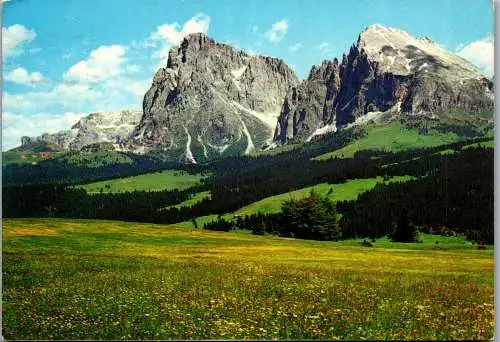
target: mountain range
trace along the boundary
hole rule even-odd
[[[369,122],[375,123],[401,119],[445,121],[456,118],[452,113],[459,111],[476,120],[488,120],[493,110],[493,83],[474,66],[460,57],[443,49],[427,37],[416,38],[404,31],[379,25],[373,25],[366,28],[341,60],[335,59],[313,66],[306,80],[300,80],[285,62],[276,58],[252,55],[216,41],[200,33],[191,34],[169,52],[167,65],[156,72],[150,88],[144,96],[142,112],[129,110],[115,113],[93,113],[83,118],[69,130],[33,138],[23,136],[21,149],[38,144],[44,144],[58,150],[79,150],[101,143],[111,149],[141,153],[161,152],[188,163],[199,163],[223,156],[244,154],[296,142],[307,142],[352,125]]]

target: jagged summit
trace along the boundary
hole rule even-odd
[[[275,143],[285,143],[291,138],[308,141],[314,137],[360,121],[369,113],[371,118],[383,113],[389,113],[392,118],[402,114],[409,115],[428,115],[434,118],[436,113],[457,108],[468,112],[489,111],[493,110],[493,84],[475,66],[456,55],[442,48],[427,37],[417,38],[402,30],[376,24],[367,27],[359,36],[347,55],[343,55],[342,62],[334,73],[326,72],[320,76],[317,72],[318,68],[324,67],[328,62],[322,63],[321,67],[313,67],[308,78],[285,98],[275,136]],[[318,87],[321,82],[327,87]]]
[[[221,44],[206,35],[198,33],[187,36],[179,46],[170,50],[166,67],[158,70],[149,89],[144,98],[143,109],[144,114],[132,137],[130,148],[138,152],[161,150],[179,154],[188,162],[194,163],[200,160],[207,160],[223,153],[248,153],[271,142],[283,99],[289,88],[300,82],[293,71],[281,60],[277,58],[250,55],[225,44]]]
[[[437,44],[427,37],[418,38],[414,37],[404,30],[393,28],[383,26],[379,24],[374,24],[366,28],[359,36],[357,43],[357,48],[364,51],[370,60],[378,63],[380,73],[390,73],[396,75],[408,75],[414,73],[427,72],[448,73],[450,77],[458,78],[471,77],[479,78],[482,74],[474,65],[455,54],[445,50]]]
[[[46,133],[37,137],[28,137],[26,136],[21,138],[21,149],[25,146],[42,143],[52,145],[56,148],[63,150],[70,150],[77,151],[88,145],[106,142],[113,144],[116,150],[122,149],[125,140],[127,140],[142,116],[142,112],[137,110],[125,110],[117,112],[104,112],[90,113],[82,118],[68,130],[64,130],[53,134]]]
[[[194,33],[185,37],[179,45],[170,49],[166,65],[157,71],[144,98],[142,112],[115,114],[111,113],[91,115],[67,131],[38,138],[23,138],[26,143],[42,140],[65,149],[78,149],[95,142],[112,142],[119,135],[118,148],[139,153],[159,151],[180,161],[195,163],[229,155],[245,154],[277,144],[286,144],[289,140],[306,141],[358,122],[377,121],[380,117],[392,119],[404,116],[422,116],[434,119],[441,113],[457,109],[466,113],[485,113],[493,110],[493,84],[472,64],[444,49],[427,37],[417,38],[402,30],[375,24],[368,27],[359,34],[358,39],[341,59],[326,60],[312,67],[307,78],[301,81],[284,61],[278,58],[252,55],[226,44],[217,42],[203,33]]]

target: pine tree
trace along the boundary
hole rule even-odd
[[[418,232],[415,226],[410,221],[406,209],[404,208],[399,215],[397,219],[396,224],[395,230],[390,239],[394,242],[417,242]]]

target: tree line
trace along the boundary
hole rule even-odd
[[[405,207],[407,219],[422,230],[436,230],[439,226],[451,228],[489,241],[492,235],[493,177],[493,150],[478,148],[470,149],[449,155],[440,155],[439,151],[452,148],[459,151],[469,140],[432,148],[402,151],[397,153],[366,151],[358,151],[353,158],[314,161],[310,158],[331,149],[331,145],[346,142],[334,139],[307,145],[299,150],[257,157],[233,157],[207,165],[195,167],[197,172],[209,172],[213,174],[200,186],[181,191],[177,190],[154,192],[139,191],[115,194],[86,194],[84,190],[77,190],[64,184],[40,184],[4,186],[4,217],[24,217],[45,216],[108,219],[162,223],[173,223],[211,214],[226,214],[266,197],[325,182],[341,183],[349,179],[382,176],[413,175],[420,179],[400,184],[381,185],[362,195],[355,201],[337,203],[337,209],[343,216],[339,222],[342,238],[358,236],[377,236],[390,232],[388,227],[394,227]],[[212,197],[203,200],[191,207],[167,208],[188,199],[192,194],[200,191],[210,191]],[[279,231],[277,218],[270,217],[255,225],[271,231]],[[183,166],[191,171],[191,166]]]

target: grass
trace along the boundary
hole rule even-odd
[[[494,140],[488,140],[490,141],[483,142],[471,143],[473,144],[466,145],[462,147],[463,150],[471,148],[480,147],[489,148],[493,148],[495,147],[495,143]]]
[[[176,208],[181,209],[179,208],[186,207],[191,207],[200,202],[204,199],[206,198],[210,198],[211,196],[210,191],[205,191],[197,193],[196,193],[189,199],[176,205],[170,206],[165,208],[165,209]]]
[[[234,213],[237,215],[250,215],[258,212],[267,213],[275,213],[280,211],[283,202],[291,198],[301,198],[309,195],[312,189],[322,196],[326,195],[334,201],[345,200],[355,200],[359,194],[374,188],[377,183],[383,183],[383,177],[376,177],[378,178],[358,179],[348,180],[347,182],[339,184],[333,184],[323,183],[313,186],[300,189],[290,192],[266,198],[241,208]],[[409,176],[398,176],[390,179],[388,182],[406,181],[413,178]],[[333,193],[329,193],[331,188]]]
[[[462,146],[461,150],[467,150],[467,149],[480,147],[487,148],[494,148],[495,143],[494,140],[488,140],[490,141],[472,143]],[[458,152],[453,149],[448,149],[441,151],[436,153],[436,154],[447,155],[456,153]]]
[[[108,151],[86,152],[75,152],[69,153],[62,157],[61,160],[71,165],[80,167],[91,168],[95,168],[113,164],[127,164],[131,165],[135,162],[131,157],[121,152]]]
[[[352,158],[357,151],[364,150],[375,150],[392,152],[396,152],[411,148],[418,148],[438,146],[456,141],[458,136],[451,133],[447,134],[435,133],[427,135],[420,135],[417,129],[407,129],[399,123],[392,123],[387,125],[367,126],[367,136],[353,142],[337,150],[312,158],[316,160],[326,160],[332,158]]]
[[[440,151],[435,154],[445,155],[449,155],[454,154],[457,152],[453,149],[445,149],[447,150]]]
[[[48,152],[44,153],[36,152],[26,152],[10,151],[2,152],[2,162],[4,166],[10,164],[36,164],[39,162],[44,160],[44,154],[48,158],[56,158],[63,154],[61,152]]]
[[[434,250],[433,241],[412,246],[382,242],[373,248],[361,247],[355,242],[322,242],[184,229],[167,226],[104,221],[33,219],[4,219],[3,226],[3,336],[7,339],[352,339],[404,339],[489,339],[494,333],[494,258],[492,249],[481,251],[453,240],[449,245],[457,245],[457,249]]]
[[[204,224],[209,223],[215,220],[220,216],[216,214],[211,214],[213,215],[200,216],[195,218],[197,227],[202,229]],[[175,223],[173,226],[180,228],[189,228],[191,229],[196,228],[193,222],[193,220],[187,220],[189,221],[184,221],[179,223]],[[228,220],[232,219],[234,215],[231,213],[227,214],[220,215],[225,219]]]
[[[78,186],[80,188],[82,188],[89,193],[96,193],[100,192],[109,193],[115,193],[133,191],[138,191],[142,190],[147,191],[156,191],[177,189],[182,190],[200,184],[201,175],[197,174],[190,174],[183,171],[169,170],[158,172],[129,177],[97,182]]]

